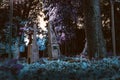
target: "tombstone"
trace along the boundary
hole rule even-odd
[[[37,40],[35,39],[37,39],[36,35],[37,27],[35,24],[33,27],[34,28],[33,37],[32,45],[32,49],[30,50],[32,50],[31,54],[32,52],[31,57],[31,63],[35,62],[39,60],[39,48],[37,44]]]
[[[21,53],[25,52],[25,44],[21,44],[19,50],[20,48],[20,52],[23,52]]]
[[[49,43],[48,48],[48,53],[49,57],[54,58],[56,59],[60,57],[60,50],[59,45],[56,38],[55,33],[52,28],[51,23],[49,23],[48,30]]]
[[[18,59],[19,57],[19,43],[17,42],[13,45],[12,46],[12,51],[13,57],[14,59]]]
[[[5,46],[1,41],[0,46],[0,54],[4,54],[5,52]]]

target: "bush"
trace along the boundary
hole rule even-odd
[[[108,58],[104,58],[100,60],[90,60],[92,61],[86,60],[82,60],[82,62],[80,58],[72,58],[73,57],[69,58],[68,60],[68,58],[61,60],[49,60],[46,58],[41,58],[39,62],[33,63],[32,64],[22,63],[22,66],[25,66],[22,68],[20,68],[19,72],[17,74],[13,74],[10,68],[9,67],[10,71],[6,71],[10,73],[6,75],[4,71],[2,73],[0,70],[0,74],[4,73],[4,75],[2,76],[0,76],[0,80],[4,78],[4,80],[9,80],[11,77],[11,80],[104,80],[102,79],[107,80],[105,79],[109,80],[110,79],[115,80],[120,78],[120,61],[118,57]],[[16,69],[12,67],[14,71]],[[21,64],[21,63],[19,64],[20,66]],[[7,78],[10,77],[9,79]],[[13,78],[15,79],[12,79]]]

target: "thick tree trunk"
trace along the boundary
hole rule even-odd
[[[100,8],[100,4],[99,0],[85,0],[83,1],[84,3],[84,8],[85,24],[85,30],[87,39],[87,43],[88,51],[89,58],[95,57],[96,58],[104,57],[106,55],[106,51],[105,42],[103,36],[102,30],[101,19]]]

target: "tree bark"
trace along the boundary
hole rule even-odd
[[[89,58],[91,59],[92,57],[97,58],[104,57],[106,54],[106,50],[105,41],[103,37],[102,29],[101,20],[100,4],[99,0],[83,0],[84,6],[84,10],[85,26],[85,31],[87,39],[87,47],[88,47],[87,49]]]
[[[12,43],[12,25],[13,19],[12,21],[13,17],[13,0],[10,0],[9,5],[10,3],[10,10],[9,23],[10,24],[9,29],[9,48],[8,49],[9,51],[8,56],[10,60],[12,57],[12,49],[11,51]]]
[[[115,31],[115,27],[114,14],[114,1],[112,0],[110,0],[111,8],[111,19],[112,31],[111,29],[112,33],[112,38],[113,50],[113,55],[116,56],[116,42]]]
[[[30,63],[31,61],[31,53],[32,55],[31,50],[31,44],[28,44],[27,56],[27,62]]]

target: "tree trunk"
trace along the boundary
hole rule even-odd
[[[31,52],[32,46],[31,48],[32,44],[32,34],[30,33],[28,34],[29,40],[27,52],[27,62],[30,63],[31,63],[31,58],[32,50]]]
[[[110,0],[111,6],[111,19],[112,31],[111,29],[112,33],[112,39],[113,51],[114,56],[116,56],[116,41],[115,32],[115,28],[114,15],[114,1],[112,0]]]
[[[35,62],[39,60],[39,48],[37,44],[36,36],[36,32],[37,30],[36,25],[32,26],[34,27],[33,39],[32,43],[32,47],[31,51],[32,49],[31,59],[31,63]]]
[[[10,0],[10,4],[9,2],[10,6],[10,10],[9,23],[10,24],[9,29],[9,48],[8,49],[9,51],[8,56],[10,60],[12,57],[12,49],[11,51],[12,43],[12,25],[13,19],[12,21],[13,17],[13,0]]]
[[[31,61],[31,53],[32,55],[31,50],[31,44],[28,44],[27,56],[27,62],[30,63]]]
[[[93,57],[97,58],[104,57],[106,55],[106,51],[105,42],[103,36],[102,30],[101,19],[100,4],[99,0],[85,0],[83,1],[84,5],[84,9],[85,23],[85,31],[87,39],[88,55],[90,59]]]

